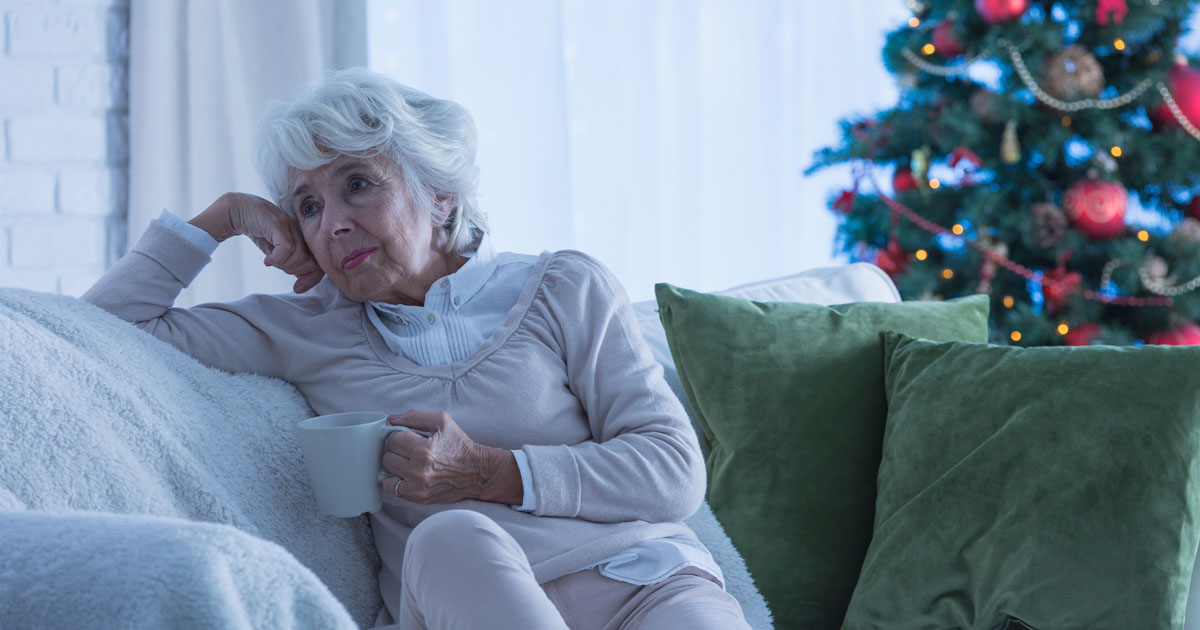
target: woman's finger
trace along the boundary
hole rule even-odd
[[[381,480],[381,487],[383,491],[394,495],[403,498],[402,492],[403,490],[403,477],[396,475],[390,475]]]
[[[293,286],[293,291],[298,294],[304,293],[316,286],[321,281],[324,276],[324,272],[318,269],[315,271],[309,272],[299,275]]]

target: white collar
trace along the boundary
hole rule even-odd
[[[458,255],[468,258],[467,262],[456,271],[435,281],[425,296],[426,303],[438,291],[447,291],[450,303],[456,310],[477,294],[483,286],[493,274],[497,266],[498,256],[491,243],[489,236],[480,229],[472,227],[473,241]],[[416,319],[422,319],[416,314],[423,311],[424,307],[368,301],[369,305],[379,312],[394,315],[404,319],[406,314]]]

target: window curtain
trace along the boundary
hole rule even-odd
[[[655,281],[708,291],[843,261],[835,256],[835,222],[827,207],[828,195],[849,185],[849,173],[833,170],[807,178],[803,174],[817,148],[838,141],[837,118],[893,105],[898,91],[880,61],[885,32],[911,17],[903,2],[768,0],[605,0],[447,1],[367,0],[370,66],[418,89],[465,104],[479,125],[480,198],[499,248],[528,253],[573,247],[598,257],[614,271],[634,300],[651,299]]]
[[[252,164],[251,144],[266,102],[284,98],[331,67],[366,64],[365,0],[132,0],[130,34],[130,201],[127,224],[129,243],[135,243],[152,219],[165,208],[186,219],[198,214],[224,192],[236,191],[268,196]],[[292,282],[283,272],[262,266],[263,256],[245,236],[222,243],[210,265],[179,298],[177,306],[236,299],[252,292],[289,292]]]

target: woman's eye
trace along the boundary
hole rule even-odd
[[[300,205],[299,214],[303,217],[309,217],[316,213],[319,209],[316,204],[310,201],[305,201]]]
[[[359,191],[364,189],[368,186],[368,182],[364,179],[360,178],[351,178],[349,185],[351,191]]]

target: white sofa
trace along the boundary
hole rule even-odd
[[[0,486],[0,628],[349,628],[369,626],[381,604],[374,579],[378,564],[366,519],[324,518],[315,508],[298,453],[293,426],[313,413],[295,389],[280,381],[246,374],[234,375],[207,368],[155,339],[77,299],[13,289],[0,290]],[[856,263],[740,286],[721,293],[761,301],[793,301],[829,304],[856,301],[900,301],[894,285],[878,268]],[[771,628],[771,618],[742,561],[706,505],[689,520],[723,568],[730,587],[755,630]],[[634,304],[645,341],[663,366],[668,383],[687,406],[653,301]],[[1200,627],[1199,589],[1193,588],[1186,627]]]
[[[378,564],[366,518],[338,519],[322,516],[315,507],[299,456],[293,425],[314,414],[296,390],[284,382],[248,374],[230,374],[208,368],[128,324],[75,298],[0,288],[0,463],[0,602],[5,628],[90,627],[157,628],[348,628],[370,626],[381,604],[375,581]],[[832,302],[899,299],[892,284],[878,269],[858,265],[747,285],[728,292],[742,297]],[[754,629],[772,628],[770,614],[738,554],[706,505],[687,521],[713,553]],[[683,396],[653,302],[635,304],[643,334],[678,395]]]

